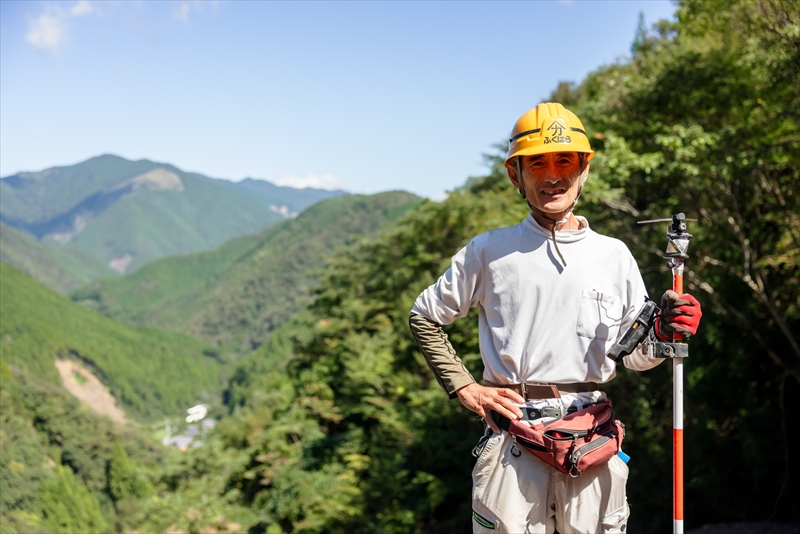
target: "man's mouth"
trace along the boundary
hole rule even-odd
[[[565,193],[566,189],[564,188],[556,188],[554,189],[543,189],[542,192],[548,195],[554,195],[561,194]]]

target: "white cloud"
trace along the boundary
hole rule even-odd
[[[88,15],[94,12],[93,6],[91,4],[88,0],[79,0],[72,8],[70,13],[74,16],[83,16]]]
[[[67,21],[71,18],[87,16],[96,12],[89,0],[80,0],[71,7],[68,11],[57,5],[52,4],[47,6],[44,12],[34,19],[29,19],[29,30],[25,38],[27,42],[34,46],[37,50],[55,55],[60,52],[62,45],[67,41],[70,25]]]
[[[176,18],[187,25],[190,23],[189,16],[192,11],[204,13],[206,8],[210,6],[213,12],[215,12],[219,2],[218,0],[185,0],[180,3],[173,13]]]
[[[98,2],[87,0],[78,0],[69,8],[57,3],[46,3],[44,12],[34,19],[29,19],[29,30],[25,37],[26,41],[34,46],[37,50],[55,55],[61,51],[62,46],[68,39],[71,28],[70,20],[91,15],[99,15]],[[220,2],[216,0],[185,0],[178,3],[172,14],[187,26],[190,22],[190,15],[194,13],[205,13],[210,9],[211,13],[215,13]],[[118,5],[117,1],[103,5]]]
[[[346,185],[344,181],[330,174],[309,174],[304,177],[288,176],[278,178],[271,181],[276,185],[297,188],[310,188],[330,190],[341,189],[346,189]]]
[[[181,2],[177,8],[173,12],[176,18],[185,24],[189,25],[189,14],[192,8],[191,4],[188,2]]]
[[[30,22],[30,27],[26,37],[26,41],[34,46],[37,50],[53,54],[58,53],[60,47],[66,39],[66,35],[67,25],[61,16],[57,15],[53,15],[45,13]]]

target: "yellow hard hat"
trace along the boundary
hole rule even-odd
[[[535,155],[556,152],[582,152],[587,154],[586,163],[592,159],[594,152],[591,148],[583,125],[576,115],[565,108],[559,103],[541,103],[521,116],[515,124],[511,134],[510,143],[505,164],[509,166],[509,160],[516,156]]]

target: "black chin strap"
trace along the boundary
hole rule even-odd
[[[527,198],[522,177],[520,159],[522,158],[518,155],[515,162],[517,168],[518,180],[520,185],[519,190],[522,197],[533,213],[536,212],[545,220],[551,224],[551,235],[555,250],[565,268],[567,263],[560,251],[557,244],[556,233],[556,226],[562,226],[568,221],[574,210],[582,193],[583,184],[580,185],[578,192],[572,206],[568,211],[565,217],[560,220],[553,219],[545,212],[532,206]],[[582,180],[583,174],[585,169],[583,163],[583,159],[581,159],[581,172],[577,179]]]

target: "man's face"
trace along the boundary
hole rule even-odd
[[[522,175],[521,179],[524,186],[527,199],[531,206],[546,213],[553,218],[560,219],[571,209],[579,191],[580,185],[581,164],[577,152],[559,152],[532,156],[523,156],[520,164]],[[509,167],[509,175],[515,187],[520,188],[520,178],[517,174],[516,164]]]

